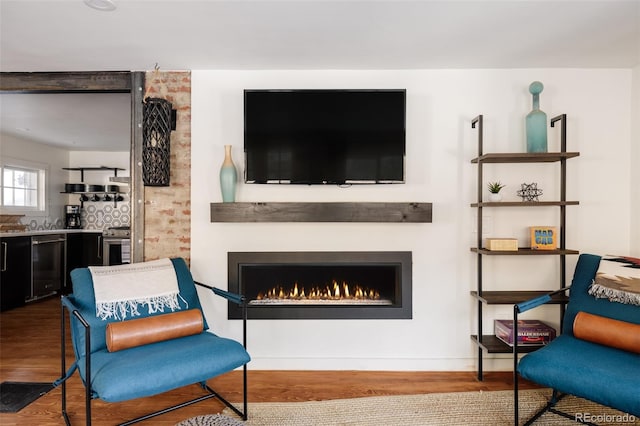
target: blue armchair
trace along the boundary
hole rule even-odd
[[[596,298],[588,293],[599,266],[601,257],[583,253],[578,259],[571,286],[514,306],[514,323],[517,327],[518,314],[542,305],[549,301],[554,293],[563,293],[569,289],[569,300],[562,323],[562,334],[546,346],[526,355],[518,363],[518,347],[514,344],[514,410],[515,424],[519,425],[518,400],[518,376],[552,389],[553,393],[548,404],[524,424],[528,425],[534,422],[547,410],[574,420],[574,415],[562,412],[554,407],[563,396],[568,394],[587,399],[603,405],[617,409],[630,415],[640,417],[640,354],[578,338],[573,333],[574,319],[579,312],[585,312],[607,318],[640,325],[640,306],[615,302],[604,298]]]
[[[135,318],[143,318],[167,314],[174,310],[196,309],[202,311],[195,285],[200,285],[212,290],[215,294],[243,307],[245,313],[243,321],[243,343],[218,336],[209,331],[204,314],[202,331],[191,335],[139,345],[116,351],[108,350],[106,337],[108,324],[123,320],[113,318],[101,319],[96,313],[96,298],[92,273],[87,267],[72,270],[73,294],[62,297],[61,334],[62,343],[61,360],[63,377],[56,382],[62,389],[62,414],[68,426],[70,422],[66,407],[66,389],[65,382],[77,369],[85,388],[86,425],[91,425],[91,400],[98,398],[108,402],[119,402],[155,395],[191,384],[199,384],[205,392],[204,396],[122,423],[128,425],[210,398],[217,398],[246,420],[247,416],[247,367],[250,357],[246,350],[246,306],[244,297],[195,282],[184,260],[171,259],[177,280],[179,306],[167,307],[139,313]],[[243,367],[243,385],[244,403],[242,411],[235,407],[207,385],[207,380],[240,367]],[[73,365],[67,370],[65,363],[65,310],[69,315],[71,340],[75,358]]]

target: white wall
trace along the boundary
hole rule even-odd
[[[69,154],[69,167],[96,167],[105,166],[111,168],[120,168],[124,170],[118,171],[118,177],[126,177],[130,176],[129,170],[130,166],[130,151],[72,151]],[[114,183],[108,180],[115,175],[112,170],[108,171],[85,171],[84,176],[84,182],[89,184],[106,185]],[[68,182],[73,183],[80,183],[80,172],[76,171],[68,171]]]
[[[631,143],[630,167],[632,176],[631,182],[640,182],[640,64],[633,69],[633,84],[631,92],[632,98]],[[631,255],[640,258],[640,187],[636,184],[630,187],[631,194],[630,195],[632,205],[631,212],[632,223],[631,226]]]
[[[250,321],[248,343],[255,369],[474,370],[476,349],[468,339],[475,326],[475,305],[468,292],[475,287],[475,259],[469,250],[475,239],[474,211],[469,205],[474,199],[476,167],[469,162],[477,154],[476,133],[469,123],[478,113],[485,116],[485,152],[524,152],[524,118],[532,106],[528,83],[538,79],[545,84],[540,107],[551,117],[565,112],[568,116],[568,149],[582,153],[568,164],[568,198],[580,200],[580,205],[568,208],[568,246],[588,253],[627,253],[630,249],[630,187],[631,70],[521,69],[513,70],[318,71],[193,71],[192,76],[192,268],[195,278],[226,289],[228,251],[345,250],[408,250],[413,252],[413,320]],[[210,223],[209,203],[221,201],[218,172],[224,157],[224,144],[232,144],[236,167],[243,173],[243,88],[407,88],[407,183],[403,185],[376,185],[341,188],[333,186],[239,185],[237,201],[416,201],[433,203],[433,224],[297,223]],[[497,289],[517,286],[546,289],[556,288],[557,259],[537,256],[533,258],[488,259],[484,279]],[[523,182],[535,182],[545,191],[542,200],[558,199],[557,165],[487,166],[485,180],[499,179],[506,183],[506,199],[517,199],[515,192]],[[525,246],[528,225],[551,225],[557,222],[557,207],[535,209],[487,209],[488,236],[517,236]],[[240,336],[240,322],[226,320],[226,304],[203,293],[206,312],[215,331],[223,335]],[[559,150],[559,129],[549,129],[550,150]],[[493,316],[510,318],[511,307],[490,308]],[[509,359],[488,363],[487,368],[510,369]],[[556,309],[539,314],[557,323]],[[576,257],[569,258],[568,265],[572,271]],[[485,317],[488,332],[493,317]]]
[[[9,158],[37,164],[46,168],[48,172],[48,185],[46,191],[48,211],[44,214],[37,214],[25,215],[21,222],[25,224],[35,221],[42,226],[46,218],[47,224],[63,224],[64,215],[63,211],[66,197],[59,193],[64,190],[64,185],[67,174],[62,168],[68,166],[69,154],[66,150],[42,144],[26,139],[3,133],[0,137],[0,156],[3,160]]]

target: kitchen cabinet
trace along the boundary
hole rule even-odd
[[[71,292],[71,281],[70,274],[73,269],[82,267],[103,265],[102,240],[102,232],[83,233],[78,232],[67,234],[67,254],[66,267],[67,273],[66,286],[64,289],[65,294]]]
[[[14,237],[0,237],[0,310],[4,311],[24,305],[27,294],[31,287],[32,276],[31,257],[31,237],[25,236],[18,236]]]

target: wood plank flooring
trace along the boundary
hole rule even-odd
[[[485,373],[485,381],[477,381],[474,372],[382,372],[360,371],[253,371],[249,369],[249,402],[321,400],[373,396],[443,392],[507,390],[512,388],[511,372]],[[0,381],[51,382],[60,377],[60,303],[57,297],[0,313]],[[107,403],[97,400],[93,402],[93,424],[97,426],[112,425],[202,395],[200,387],[193,385],[160,395],[116,404]],[[17,413],[0,413],[0,426],[24,425],[55,426],[64,424],[60,411],[61,392],[58,387]],[[213,399],[148,420],[140,425],[168,426],[193,416],[220,412],[224,405]],[[85,424],[84,405],[84,389],[77,373],[67,383],[67,406],[73,425]],[[241,372],[233,372],[209,381],[209,385],[230,401],[241,401]],[[522,388],[532,388],[536,385],[523,383]],[[73,353],[67,341],[68,354]],[[68,355],[68,365],[74,360]]]

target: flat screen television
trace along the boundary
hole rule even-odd
[[[245,183],[309,184],[400,183],[404,183],[406,89],[391,90],[244,90],[244,127]]]

